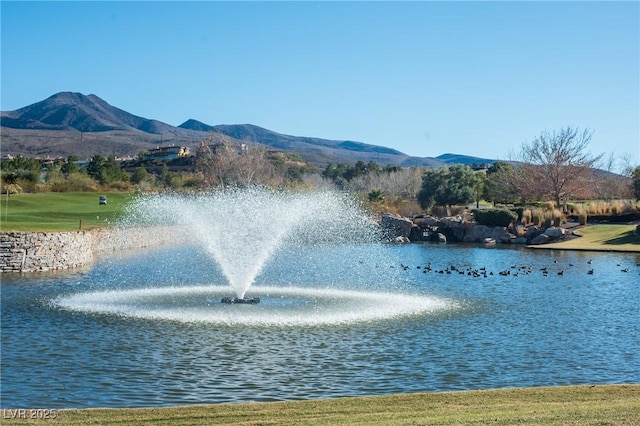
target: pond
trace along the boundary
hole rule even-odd
[[[2,326],[1,407],[64,408],[161,406],[210,403],[291,400],[351,396],[514,387],[640,382],[640,258],[638,254],[578,252],[422,244],[399,245],[366,243],[313,245],[282,249],[269,261],[246,295],[261,297],[260,305],[223,305],[219,297],[233,295],[217,265],[199,246],[185,246],[103,259],[90,268],[68,272],[2,276]]]

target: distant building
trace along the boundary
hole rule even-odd
[[[187,157],[190,156],[190,152],[189,148],[180,146],[168,146],[166,147],[157,147],[156,149],[152,149],[145,153],[143,157],[144,161],[151,161],[155,160],[164,161]]]

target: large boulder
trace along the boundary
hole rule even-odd
[[[409,238],[412,229],[414,224],[410,219],[396,215],[388,214],[383,214],[381,220],[381,226],[391,234],[392,238],[397,236]]]
[[[490,238],[490,232],[488,227],[484,225],[475,225],[467,230],[463,239],[463,242],[483,242],[486,238]]]
[[[528,241],[532,241],[533,239],[545,231],[541,228],[538,226],[534,225],[527,227],[525,234],[525,238],[526,237]]]
[[[467,224],[461,216],[457,216],[453,217],[446,217],[441,219],[443,226],[437,229],[442,233],[446,235],[452,241],[463,241],[466,232]]]
[[[488,241],[486,240],[491,240],[495,242],[506,243],[510,243],[515,238],[505,227],[489,227],[485,225],[476,225],[467,229],[464,237],[463,242],[471,242],[480,243]]]
[[[551,237],[550,237],[544,233],[537,236],[531,240],[530,244],[533,245],[538,245],[547,243],[551,241]]]
[[[556,227],[549,227],[544,231],[544,235],[546,235],[552,239],[555,239],[560,237],[565,234],[565,230],[564,228]]]
[[[513,237],[512,234],[509,233],[506,228],[502,227],[494,227],[491,231],[491,233],[490,238],[498,242],[503,243],[510,243]]]

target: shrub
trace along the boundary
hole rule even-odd
[[[545,228],[553,226],[560,226],[564,218],[562,213],[559,209],[553,208],[555,209],[545,211],[543,215],[543,224]]]
[[[616,215],[621,214],[623,205],[622,206],[622,202],[618,201],[616,202],[611,202],[610,204],[611,214]]]
[[[583,226],[587,224],[587,213],[582,213],[578,215],[578,219],[579,225],[583,225]]]
[[[33,182],[27,179],[19,178],[13,182],[13,183],[22,188],[22,192],[29,193],[35,193],[37,192],[36,183]]]
[[[104,189],[112,191],[127,191],[130,187],[131,186],[127,183],[129,182],[120,181],[116,181],[103,186],[103,190]]]
[[[521,222],[525,225],[532,223],[532,213],[531,209],[525,209],[522,214],[522,217]]]
[[[384,192],[380,189],[374,189],[368,193],[368,200],[371,202],[384,202],[385,198],[385,196]]]
[[[552,215],[552,219],[554,226],[559,227],[564,220],[564,216],[562,212],[558,209],[554,209],[551,214]]]
[[[474,217],[477,223],[487,226],[493,226],[508,227],[509,225],[517,220],[518,215],[514,212],[510,210],[502,209],[490,209],[488,210],[474,210]]]
[[[636,208],[633,204],[633,201],[629,200],[624,200],[623,202],[622,209],[622,213],[635,213],[637,209]]]
[[[538,226],[542,224],[544,216],[544,213],[542,209],[538,208],[532,210],[532,216],[531,223]]]
[[[4,186],[2,192],[5,194],[17,194],[22,193],[23,189],[19,185],[15,184],[9,184]]]
[[[98,188],[95,180],[86,174],[81,172],[71,172],[67,176],[54,179],[50,183],[51,191],[56,192],[83,191],[96,191]]]

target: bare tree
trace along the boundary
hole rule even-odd
[[[591,130],[586,129],[582,131],[576,128],[568,127],[557,132],[544,132],[531,143],[522,144],[519,160],[523,163],[517,168],[523,184],[529,186],[528,190],[554,200],[558,208],[565,201],[572,197],[581,187],[587,183],[592,170],[603,155],[592,156],[587,149],[593,134]]]
[[[284,180],[284,176],[280,173],[269,159],[267,150],[263,146],[255,145],[243,145],[235,158],[234,165],[234,178],[238,184],[245,186],[249,186],[257,184],[275,186],[281,184]]]
[[[257,184],[262,184],[275,186],[283,182],[283,175],[276,170],[276,168],[268,158],[266,149],[260,146],[238,143],[224,135],[216,133],[211,133],[206,141],[201,143],[197,151],[196,168],[203,176],[208,185],[225,187],[231,185],[251,186]]]
[[[615,156],[613,152],[603,160],[602,170],[598,170],[594,171],[593,186],[596,192],[595,196],[600,199],[608,200],[617,199],[632,198],[633,194],[631,190],[632,188],[630,173],[629,161],[624,156],[621,160]],[[621,170],[623,174],[616,173]]]
[[[226,136],[212,132],[205,141],[201,142],[197,150],[196,159],[196,170],[203,175],[206,184],[212,186],[220,186],[224,187],[228,182],[230,174],[233,172],[233,159],[236,155],[231,142]]]
[[[368,192],[374,190],[382,190],[388,197],[397,198],[404,198],[412,200],[416,199],[422,185],[422,176],[423,170],[416,168],[400,168],[400,169],[388,172],[383,170],[378,172],[365,174],[357,177],[348,182],[346,186],[349,190],[363,192]]]

